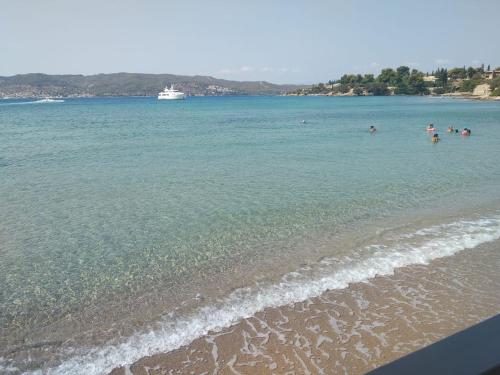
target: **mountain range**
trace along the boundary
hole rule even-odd
[[[291,91],[306,87],[305,85],[280,85],[262,81],[234,81],[199,75],[191,76],[164,74],[119,73],[88,75],[51,75],[39,73],[30,73],[11,76],[0,76],[0,98],[54,97],[82,97],[105,96],[156,96],[165,86],[174,84],[175,88],[180,90],[189,95],[215,95],[279,95]]]

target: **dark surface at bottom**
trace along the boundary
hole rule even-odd
[[[371,375],[414,374],[438,375],[447,374],[462,375],[479,374],[491,375],[500,373],[500,314],[464,330],[388,364],[367,373]]]

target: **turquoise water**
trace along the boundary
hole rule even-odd
[[[66,336],[90,345],[148,327],[154,318],[177,309],[198,292],[217,299],[257,278],[256,270],[265,270],[265,277],[271,281],[304,262],[314,262],[321,256],[349,256],[351,248],[328,245],[353,228],[358,230],[399,215],[417,220],[423,211],[438,215],[471,210],[476,214],[496,212],[500,196],[500,103],[413,97],[326,98],[322,97],[210,97],[163,103],[151,98],[66,99],[63,103],[36,104],[17,101],[0,101],[0,300],[1,356],[12,368],[27,369],[48,368],[64,361],[64,355],[50,352],[54,359],[38,353],[26,365],[27,345],[54,340],[54,352]],[[442,141],[432,145],[424,127],[431,121],[439,128]],[[472,137],[446,134],[447,125],[472,128]],[[108,337],[99,331],[120,325]],[[366,129],[373,124],[380,130],[373,136]],[[102,312],[101,326],[94,321]],[[100,333],[87,334],[96,326]]]

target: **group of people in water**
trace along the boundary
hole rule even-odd
[[[470,136],[471,134],[471,130],[468,128],[464,128],[460,133],[463,136]],[[458,134],[459,132],[460,131],[452,126],[449,126],[447,131],[449,132],[447,133],[456,133]]]
[[[468,128],[464,128],[462,131],[458,131],[460,130],[455,128],[451,125],[449,126],[448,127],[447,132],[451,134],[459,134],[459,133],[463,136],[470,136],[472,131]],[[437,132],[437,128],[432,124],[433,123],[429,124],[426,130],[428,133],[432,133],[432,136],[431,141],[434,143],[441,141]]]
[[[439,134],[437,133],[437,129],[432,123],[427,126],[426,130],[428,133],[432,133],[432,137],[431,140],[434,144],[435,143],[439,142],[440,140]],[[447,131],[448,133],[459,134],[459,133],[463,136],[470,136],[472,131],[468,128],[464,128],[461,132],[460,130],[455,128],[451,125],[449,125]],[[372,124],[369,128],[369,133],[373,134],[378,130]]]

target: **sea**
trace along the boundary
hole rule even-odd
[[[0,374],[104,374],[147,356],[174,351],[211,332],[220,331],[267,308],[291,305],[383,275],[389,275],[402,266],[421,265],[462,252],[473,253],[479,245],[500,240],[500,103],[451,98],[421,97],[191,97],[183,101],[160,101],[150,97],[78,98],[48,102],[16,99],[0,100]],[[425,127],[433,122],[442,141],[433,144]],[[446,132],[448,126],[471,129],[471,137]],[[372,124],[378,130],[372,134],[367,130]]]

